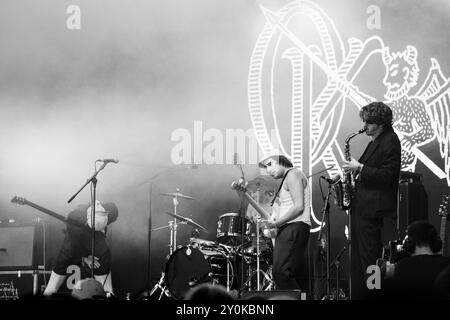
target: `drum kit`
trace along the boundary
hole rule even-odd
[[[194,198],[181,193],[178,187],[174,193],[161,193],[162,196],[172,197],[174,210],[170,212],[164,212],[174,220],[169,221],[167,226],[151,229],[154,231],[169,228],[170,236],[169,253],[164,270],[158,282],[149,292],[149,296],[153,297],[159,292],[158,300],[161,300],[163,296],[174,299],[184,299],[187,293],[195,286],[202,283],[210,283],[214,285],[222,285],[229,291],[238,292],[256,290],[274,290],[271,270],[273,245],[272,240],[261,235],[256,223],[246,217],[241,217],[237,212],[226,213],[219,216],[217,224],[216,241],[212,241],[199,238],[200,232],[210,233],[207,229],[192,219],[179,214],[177,210],[179,199],[194,200]],[[185,223],[195,228],[187,245],[177,245],[177,226]]]

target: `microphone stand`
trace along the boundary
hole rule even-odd
[[[257,240],[256,249],[256,257],[257,261],[256,261],[257,287],[257,291],[261,290],[260,289],[260,254],[261,256],[260,247],[260,238],[259,227],[260,217],[259,213],[258,213],[256,221],[256,242]],[[260,188],[258,185],[256,193],[256,201],[259,205],[260,201]]]
[[[246,227],[244,211],[244,207],[245,199],[244,194],[241,195],[241,200],[240,204],[239,213],[241,224],[241,252],[242,254],[241,271],[240,287],[242,291],[244,287],[244,264],[246,260],[245,261],[244,244],[244,236]],[[242,174],[242,178],[245,183],[245,176],[241,165],[238,165],[240,169]]]
[[[322,212],[322,218],[320,230],[318,237],[319,244],[322,240],[323,226],[325,222],[326,228],[326,242],[325,246],[326,254],[326,285],[327,297],[330,298],[330,248],[329,244],[330,236],[330,227],[329,210],[330,206],[329,203],[329,199],[331,192],[331,188],[332,184],[328,182],[328,188],[321,212]],[[323,280],[323,276],[322,278],[321,280]]]
[[[95,212],[96,190],[96,186],[98,181],[96,177],[100,171],[106,168],[107,162],[103,162],[99,169],[94,172],[94,173],[86,182],[68,201],[69,204],[84,188],[87,184],[92,183],[93,191],[91,195],[91,278],[94,279],[94,268],[95,254],[94,256],[95,250]]]
[[[245,261],[244,248],[244,235],[246,227],[245,222],[244,209],[245,197],[242,193],[241,198],[239,212],[239,219],[241,223],[241,251],[242,257],[241,268],[240,289],[243,290],[244,286],[244,265]],[[240,169],[241,174],[241,178],[244,182],[245,184],[245,176],[244,172],[240,163],[238,163],[238,157],[237,153],[235,153],[234,158],[235,165]]]
[[[349,298],[351,301],[353,297],[352,282],[351,278],[352,272],[352,237],[351,232],[352,234],[351,218],[352,212],[351,208],[347,210],[348,222],[348,234],[347,238],[348,256],[348,265],[349,263],[348,270],[348,278],[349,294]],[[338,294],[339,296],[339,291]]]

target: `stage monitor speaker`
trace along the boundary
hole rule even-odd
[[[421,183],[417,183],[408,181],[400,181],[398,193],[398,203],[397,226],[400,239],[404,239],[406,232],[407,226],[413,222],[419,220],[424,220],[428,221],[428,197],[424,187]]]
[[[34,246],[35,226],[23,226],[19,225],[17,226],[12,226],[0,227],[0,270],[21,269],[29,269],[33,268],[33,258]]]
[[[306,292],[303,292],[299,290],[274,290],[270,291],[246,291],[242,292],[240,300],[297,300],[306,300],[307,298]]]

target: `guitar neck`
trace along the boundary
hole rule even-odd
[[[67,218],[59,214],[45,208],[31,202],[27,200],[26,202],[25,200],[25,204],[51,216],[65,223],[69,222],[68,221]]]
[[[244,195],[249,202],[262,217],[267,220],[270,218],[269,214],[252,198],[248,192],[245,192]]]

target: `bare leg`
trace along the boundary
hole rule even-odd
[[[109,274],[105,275],[95,275],[95,280],[99,281],[102,284],[105,291],[110,293],[113,294],[112,281],[111,271]]]
[[[43,294],[45,296],[50,296],[58,291],[60,287],[64,282],[67,276],[65,275],[60,275],[52,271],[49,281]]]

